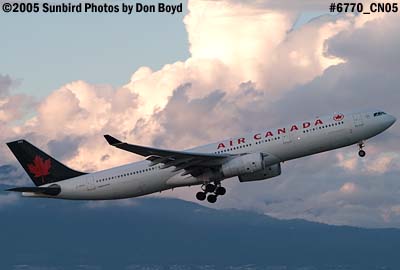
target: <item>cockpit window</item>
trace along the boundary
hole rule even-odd
[[[375,112],[374,115],[374,117],[382,115],[385,115],[387,113],[383,112]]]

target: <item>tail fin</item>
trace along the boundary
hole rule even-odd
[[[10,149],[36,186],[38,186],[50,183],[56,182],[75,177],[85,174],[85,173],[76,171],[69,168],[50,156],[48,155],[25,140],[20,140],[11,142],[7,143],[7,145]]]

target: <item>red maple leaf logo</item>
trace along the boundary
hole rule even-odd
[[[344,117],[344,115],[342,114],[335,114],[333,118],[335,121],[341,121]]]
[[[28,168],[31,173],[33,173],[35,178],[37,178],[41,177],[42,183],[44,183],[44,176],[50,175],[49,174],[49,170],[51,167],[51,161],[52,160],[48,159],[44,161],[43,158],[37,155],[36,155],[33,161],[33,164],[28,164]]]

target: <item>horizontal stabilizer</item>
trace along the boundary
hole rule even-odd
[[[59,194],[61,191],[61,189],[59,185],[53,185],[49,187],[20,187],[12,188],[5,191],[22,192],[26,192],[37,193],[42,194],[55,196]]]

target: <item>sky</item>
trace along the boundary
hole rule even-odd
[[[1,33],[4,49],[0,51],[0,138],[4,145],[0,149],[0,183],[5,186],[31,184],[4,143],[19,138],[27,139],[77,170],[95,171],[139,160],[137,156],[109,147],[102,136],[107,133],[133,143],[175,149],[183,149],[267,127],[272,127],[338,111],[351,111],[369,108],[380,108],[400,118],[398,84],[400,27],[398,14],[327,14],[329,1],[294,2],[290,1],[224,0],[218,1],[184,0],[185,13],[177,15],[159,14],[130,16],[121,14],[105,15],[42,15],[20,16],[0,14]],[[366,227],[400,227],[400,183],[399,128],[396,123],[390,130],[366,142],[367,157],[361,160],[357,155],[357,147],[353,146],[285,163],[282,175],[270,180],[241,184],[235,178],[225,181],[229,193],[213,207],[251,210],[284,219],[299,218],[332,224],[342,224]],[[159,195],[194,201],[198,187],[176,189]],[[30,203],[16,195],[2,192],[0,196],[0,208],[17,202]]]
[[[19,80],[20,84],[13,91],[31,94],[42,98],[64,84],[77,80],[84,80],[91,83],[102,84],[109,84],[117,87],[126,83],[133,71],[143,65],[158,69],[168,63],[186,59],[189,55],[185,29],[182,23],[183,16],[188,12],[185,8],[184,12],[172,15],[159,13],[151,14],[137,14],[133,16],[121,14],[65,14],[61,15],[47,14],[8,14],[2,13],[0,17],[0,25],[9,27],[2,27],[1,32],[5,39],[3,45],[6,50],[1,52],[0,70],[12,74],[14,79]],[[170,0],[169,3],[179,3],[179,0]],[[119,3],[124,1],[109,1],[108,3]],[[160,42],[164,43],[162,49],[158,46]],[[154,3],[158,1],[151,0],[145,2]]]

